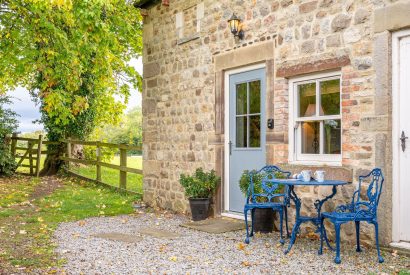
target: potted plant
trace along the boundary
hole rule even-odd
[[[275,212],[269,208],[262,209],[256,208],[254,216],[254,231],[264,233],[271,233],[274,228],[274,216]],[[250,174],[253,173],[253,177],[254,193],[257,194],[263,193],[261,183],[264,176],[262,173],[256,173],[256,170],[248,171],[250,170],[244,170],[239,181],[239,186],[242,193],[247,196],[250,185]],[[285,176],[279,172],[275,174],[275,178],[285,178]],[[283,187],[277,189],[275,193],[279,193],[283,191]],[[257,202],[262,202],[266,198],[259,197]]]
[[[192,220],[197,221],[206,219],[208,216],[210,201],[217,187],[220,182],[220,178],[216,176],[214,169],[209,172],[204,172],[202,168],[198,168],[193,175],[180,174],[180,184],[185,188],[185,193],[189,200],[192,218]]]

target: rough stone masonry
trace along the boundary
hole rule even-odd
[[[223,98],[219,95],[223,87],[223,76],[214,61],[220,56],[248,48],[247,56],[237,56],[242,60],[250,60],[259,53],[252,48],[267,42],[275,46],[271,60],[265,60],[272,79],[267,88],[267,105],[275,120],[275,128],[267,132],[267,162],[273,164],[288,163],[288,79],[293,76],[329,70],[340,70],[342,75],[342,168],[329,169],[329,173],[341,173],[355,183],[340,189],[336,198],[326,205],[327,210],[333,209],[337,204],[345,203],[354,191],[356,178],[376,166],[384,168],[388,179],[391,172],[390,155],[390,129],[391,103],[388,72],[389,34],[378,29],[375,34],[375,11],[396,4],[394,0],[321,0],[314,1],[296,0],[257,0],[251,1],[233,0],[173,0],[166,6],[159,4],[144,11],[144,59],[143,120],[144,199],[147,203],[181,212],[189,212],[188,204],[178,180],[180,174],[194,171],[198,167],[213,169],[223,176]],[[383,221],[381,228],[381,238],[385,244],[391,239],[391,183],[387,180],[381,203],[380,216]],[[243,19],[244,40],[235,41],[226,23],[233,11]],[[320,195],[328,193],[328,189],[303,188],[302,195],[304,204],[304,214],[312,213],[314,200]],[[345,225],[342,238],[353,239],[354,227]],[[372,228],[364,227],[366,238],[371,237]],[[376,68],[385,68],[386,73],[377,73]]]

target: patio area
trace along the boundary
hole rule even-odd
[[[385,263],[378,264],[376,249],[364,247],[364,251],[360,254],[356,253],[354,244],[342,244],[342,262],[339,266],[333,263],[334,253],[326,250],[322,256],[317,255],[319,240],[308,238],[298,238],[290,254],[284,255],[283,251],[284,247],[279,244],[279,234],[256,234],[249,245],[244,245],[245,229],[218,234],[212,234],[180,226],[190,221],[185,216],[172,214],[165,212],[156,212],[148,209],[128,216],[91,218],[78,222],[62,223],[54,234],[58,245],[57,251],[61,257],[68,261],[64,266],[64,271],[70,274],[90,273],[97,274],[138,274],[142,273],[163,274],[213,274],[274,273],[278,274],[325,273],[361,274],[384,273],[391,274],[410,269],[410,259],[404,256],[383,251]],[[285,247],[290,240],[286,239]]]

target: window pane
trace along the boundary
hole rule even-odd
[[[260,133],[261,128],[260,125],[260,116],[258,115],[256,116],[249,116],[249,147],[260,147],[260,138],[261,134]]]
[[[246,114],[247,112],[247,83],[236,84],[236,114]]]
[[[299,117],[305,117],[314,116],[316,113],[316,83],[307,83],[309,84],[304,84],[298,85],[299,108]]]
[[[236,147],[239,148],[247,147],[247,117],[236,117]]]
[[[324,123],[324,154],[341,154],[341,121],[339,120],[325,120]]]
[[[258,80],[249,83],[249,89],[250,95],[249,93],[250,109],[250,114],[255,113],[260,113],[260,100],[261,102],[260,96],[261,82],[262,81]]]
[[[320,152],[320,122],[315,121],[317,122],[309,121],[311,122],[302,122],[301,125],[301,153],[304,154],[319,154]]]
[[[336,115],[340,114],[340,79],[334,79],[336,80],[331,80],[320,82],[320,87],[321,105],[320,114],[323,115]]]

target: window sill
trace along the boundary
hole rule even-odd
[[[341,161],[319,161],[301,160],[297,160],[295,161],[289,161],[289,164],[292,165],[309,166],[328,167],[342,167],[342,165]]]

